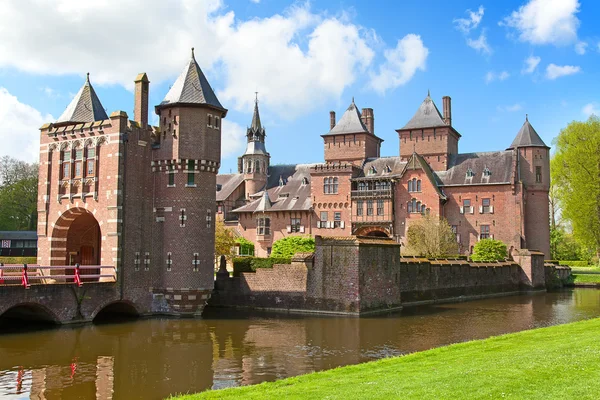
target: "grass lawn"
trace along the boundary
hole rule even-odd
[[[571,267],[573,273],[595,273],[600,274],[600,267],[592,266],[588,267]]]
[[[574,283],[600,283],[600,274],[573,274],[574,279]]]
[[[325,371],[252,386],[205,392],[200,394],[183,396],[175,399],[324,399],[483,399],[511,398],[523,399],[599,399],[600,392],[600,318],[575,323],[527,331],[495,337],[484,340],[462,343],[399,357]]]

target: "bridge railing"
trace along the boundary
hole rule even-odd
[[[72,283],[81,286],[87,282],[116,282],[116,270],[114,266],[93,266],[89,265],[81,266],[77,264],[73,266],[46,266],[22,264],[4,264],[0,263],[0,286],[13,285],[20,285],[28,289],[33,284],[59,284]]]

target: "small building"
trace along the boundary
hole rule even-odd
[[[37,257],[37,231],[0,231],[0,256],[5,257]]]

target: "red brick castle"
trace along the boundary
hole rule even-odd
[[[217,175],[217,214],[241,235],[256,243],[256,255],[266,256],[276,240],[289,235],[313,235],[336,236],[359,235],[390,237],[403,244],[408,226],[428,213],[445,217],[456,234],[459,252],[468,254],[479,239],[492,238],[502,240],[511,249],[539,249],[549,258],[549,149],[527,119],[509,147],[503,151],[459,154],[458,145],[461,135],[452,125],[451,98],[443,97],[443,115],[428,94],[410,121],[397,131],[399,139],[399,157],[380,157],[381,139],[375,135],[373,109],[359,109],[353,101],[337,123],[334,111],[330,112],[330,131],[323,135],[325,162],[320,164],[270,165],[265,143],[266,132],[261,123],[257,103],[251,125],[247,131],[247,149],[238,161],[238,174]]]

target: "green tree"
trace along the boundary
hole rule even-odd
[[[507,247],[502,241],[493,239],[482,239],[475,244],[471,258],[474,261],[504,261],[507,257]]]
[[[7,157],[2,157],[0,160],[0,230],[36,230],[37,226],[37,200],[38,178],[38,168],[37,164],[30,164]]]
[[[255,248],[254,243],[248,240],[243,237],[237,237],[236,242],[240,248],[240,255],[242,255],[247,256],[245,255],[253,256],[254,254],[254,250]]]
[[[409,226],[407,234],[407,245],[406,249],[403,253],[407,255],[413,255],[434,258],[458,254],[458,245],[455,235],[452,230],[446,219],[431,215],[424,215],[421,219],[414,222]]]
[[[315,252],[315,241],[313,237],[307,236],[289,236],[276,241],[273,245],[270,257],[275,258],[291,258],[295,254],[301,252]]]
[[[233,256],[234,252],[234,248],[236,244],[236,239],[232,229],[226,228],[223,221],[219,219],[217,219],[215,227],[215,257],[218,259],[222,254],[229,258]]]
[[[572,227],[574,240],[585,247],[593,250],[597,256],[600,255],[600,118],[592,115],[586,122],[573,121],[567,127],[563,129],[554,141],[556,151],[551,163],[551,172],[559,202],[561,206],[562,218],[568,221]]]

